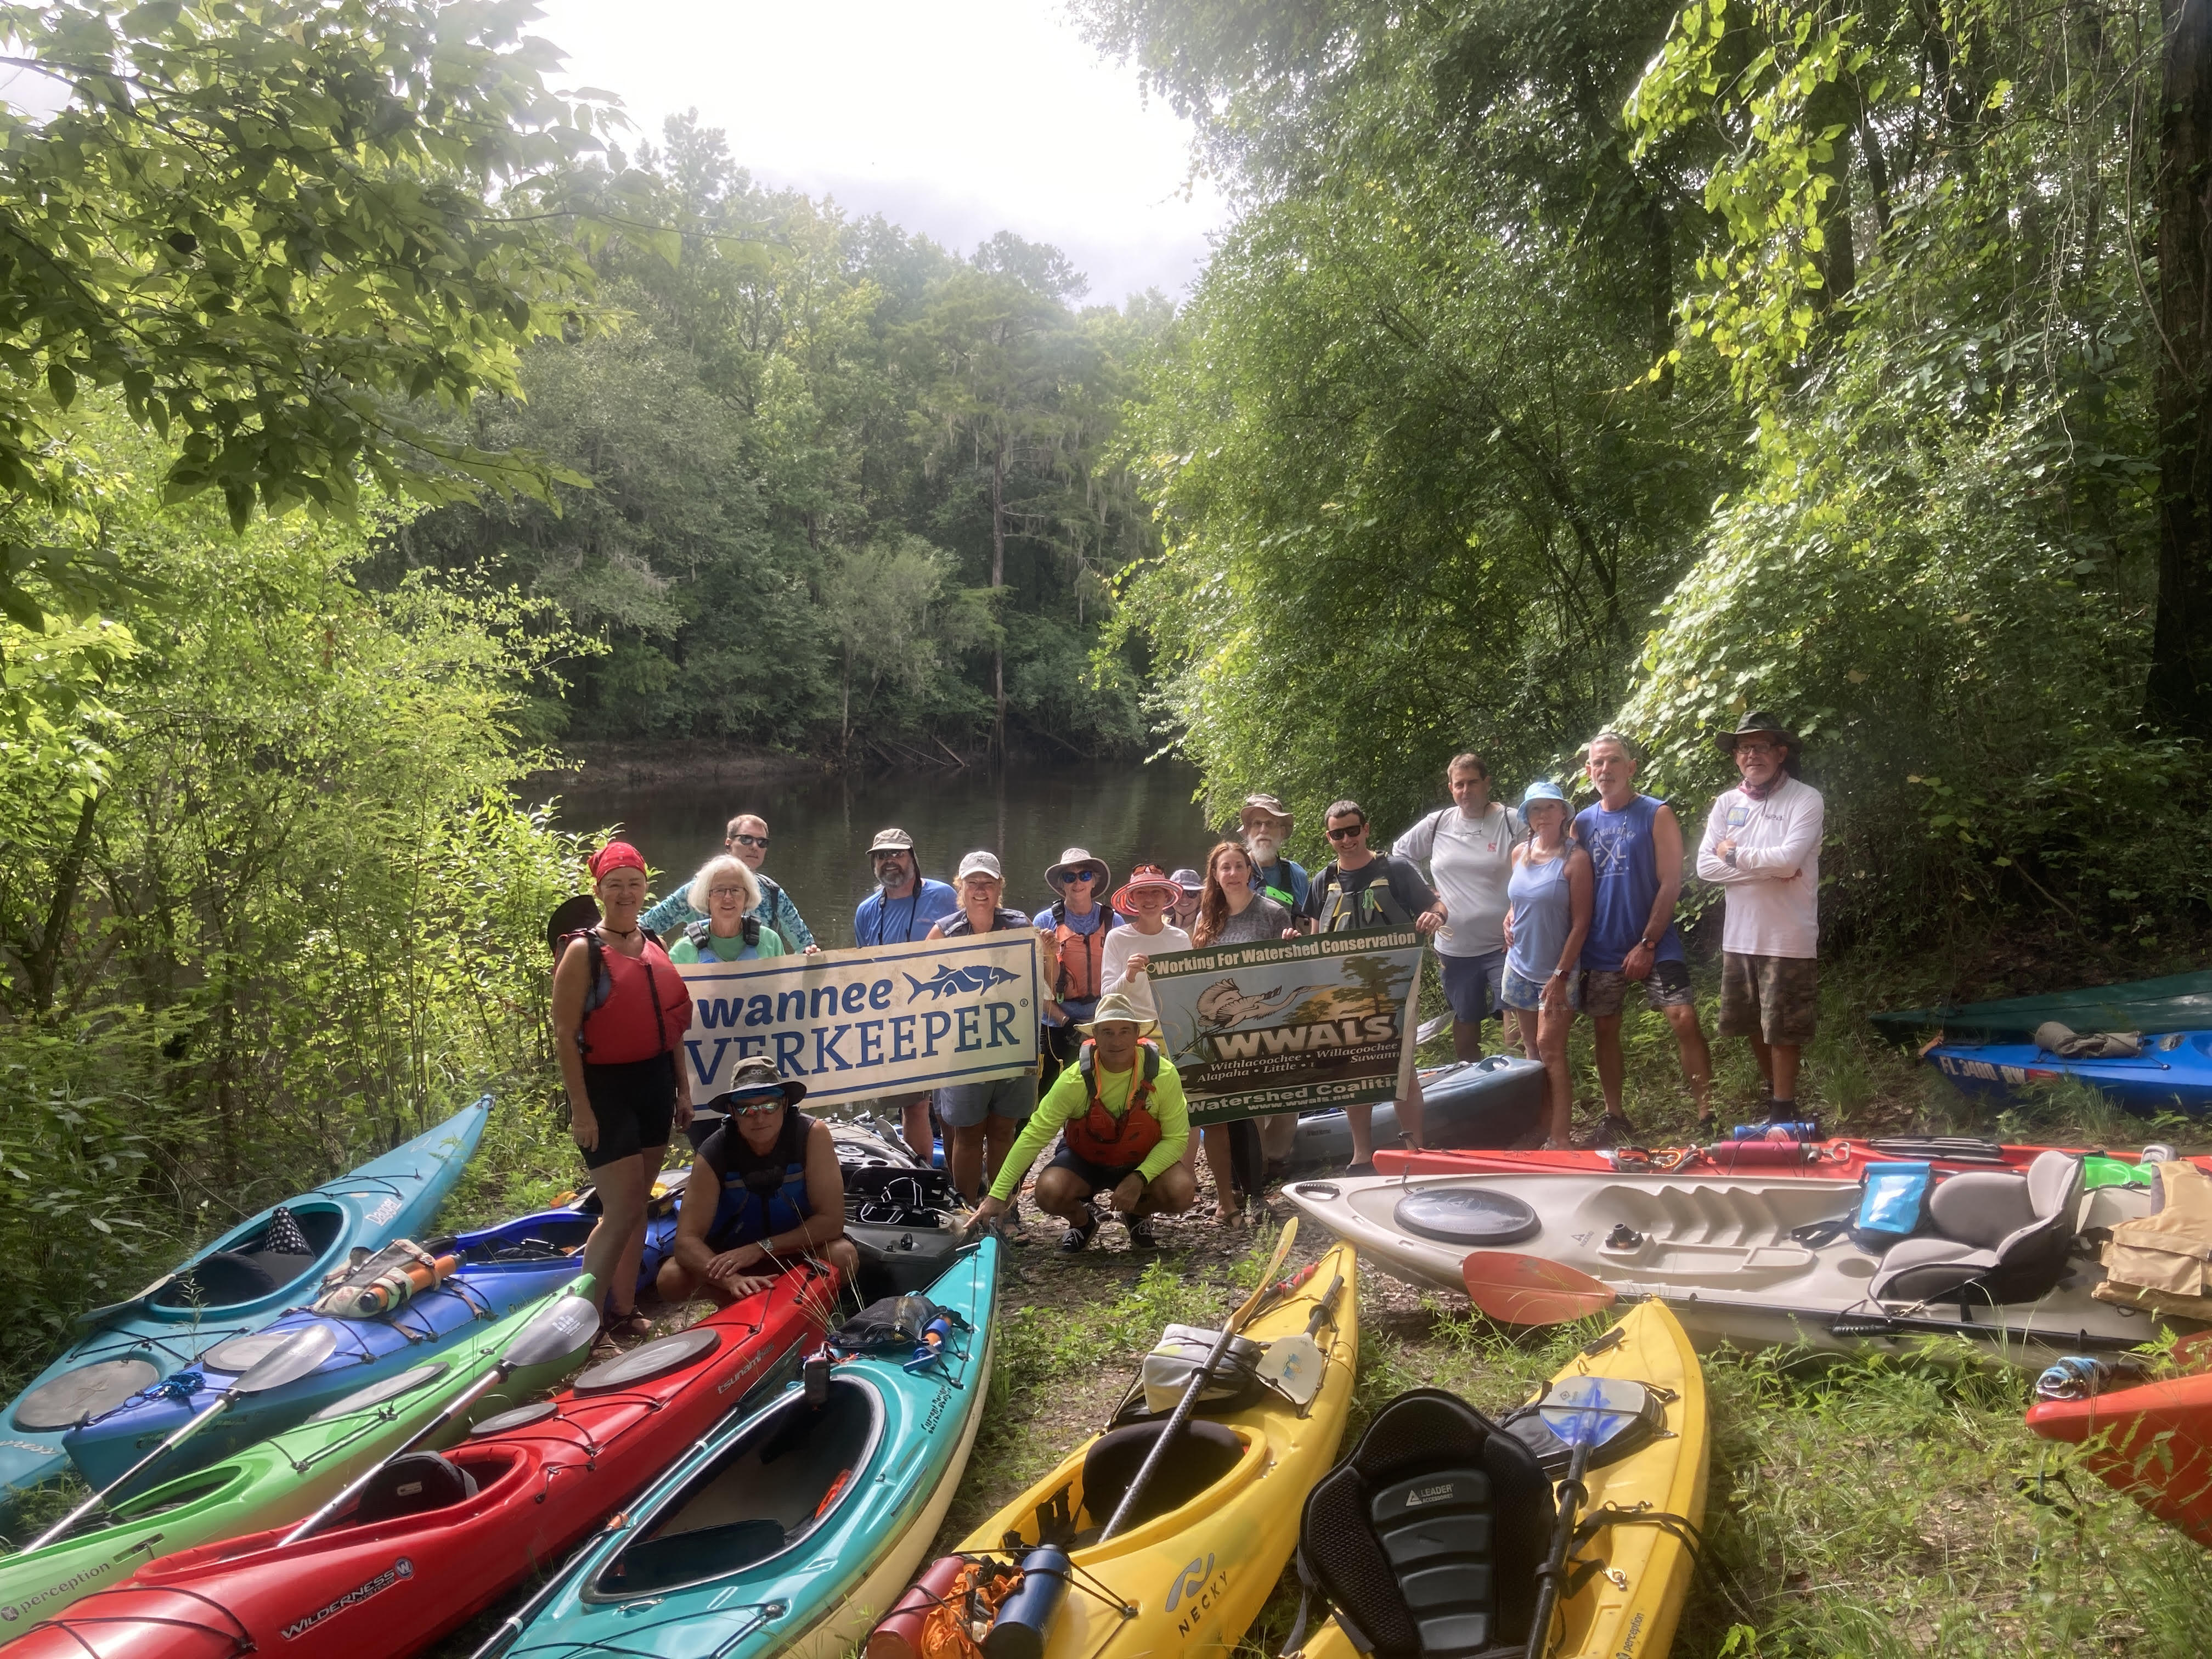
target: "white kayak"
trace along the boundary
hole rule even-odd
[[[1504,1252],[1557,1262],[1602,1282],[1621,1297],[1662,1300],[1699,1342],[1850,1348],[1927,1334],[1960,1334],[2018,1364],[2045,1364],[2051,1354],[2111,1351],[2154,1340],[2166,1322],[2185,1330],[2200,1327],[2094,1299],[2090,1291],[2105,1275],[2087,1233],[2150,1212],[2152,1194],[2140,1187],[2082,1188],[2081,1160],[2057,1152],[2043,1154],[2026,1174],[1973,1170],[1936,1183],[1923,1231],[1883,1249],[1862,1248],[1846,1230],[1856,1216],[1859,1188],[1802,1179],[1557,1173],[1346,1178],[1291,1182],[1284,1193],[1302,1213],[1352,1243],[1376,1267],[1416,1285],[1466,1295],[1462,1264],[1472,1251]]]

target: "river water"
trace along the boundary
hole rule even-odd
[[[560,820],[569,829],[619,829],[654,867],[654,893],[672,892],[720,847],[726,823],[741,811],[765,817],[771,838],[764,871],[784,885],[823,948],[851,946],[853,911],[873,888],[866,848],[878,830],[895,825],[914,836],[922,873],[950,882],[963,854],[979,848],[996,853],[1007,873],[1006,902],[1033,913],[1053,901],[1042,873],[1069,846],[1081,846],[1109,863],[1118,885],[1138,861],[1200,868],[1213,837],[1193,799],[1200,777],[1186,764],[1160,762],[1018,768],[994,775],[979,769],[752,782],[661,783],[614,791],[576,787],[561,799]]]

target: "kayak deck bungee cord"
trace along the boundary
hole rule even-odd
[[[691,1327],[587,1370],[562,1395],[483,1419],[445,1458],[459,1479],[404,1504],[333,1516],[328,1528],[292,1541],[289,1524],[176,1553],[143,1569],[127,1583],[79,1602],[29,1644],[28,1651],[176,1659],[284,1650],[312,1629],[314,1653],[381,1658],[416,1652],[438,1640],[569,1551],[730,1414],[784,1387],[805,1350],[819,1341],[836,1306],[835,1271],[808,1261],[781,1273],[766,1290],[714,1312]]]
[[[70,1464],[63,1443],[67,1431],[198,1360],[210,1348],[257,1331],[310,1297],[325,1273],[343,1264],[355,1247],[374,1249],[427,1228],[480,1142],[491,1106],[488,1095],[436,1127],[350,1172],[282,1202],[240,1224],[132,1298],[80,1316],[85,1333],[46,1367],[0,1415],[0,1498],[64,1473]]]

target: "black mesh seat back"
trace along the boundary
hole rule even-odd
[[[356,1524],[368,1525],[403,1516],[422,1514],[465,1500],[475,1495],[478,1486],[473,1475],[440,1453],[420,1451],[397,1456],[383,1468],[361,1495],[356,1516]]]
[[[1123,1532],[1183,1505],[1233,1470],[1244,1455],[1243,1441],[1224,1425],[1191,1419],[1145,1489],[1136,1513],[1123,1523]],[[1084,1458],[1083,1505],[1093,1527],[1103,1528],[1113,1515],[1165,1425],[1164,1419],[1111,1429],[1094,1442]]]
[[[1382,1659],[1452,1659],[1524,1645],[1534,1619],[1539,1571],[1547,1548],[1555,1513],[1551,1483],[1528,1447],[1448,1392],[1424,1389],[1397,1396],[1378,1412],[1352,1454],[1320,1481],[1308,1497],[1301,1521],[1297,1565],[1304,1583],[1325,1597],[1355,1646]]]

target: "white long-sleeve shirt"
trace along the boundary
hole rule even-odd
[[[1157,1018],[1157,1012],[1147,974],[1129,972],[1127,963],[1133,955],[1157,956],[1194,948],[1187,931],[1167,922],[1158,933],[1146,934],[1132,925],[1114,927],[1107,935],[1102,962],[1102,994],[1120,990],[1146,1018]]]
[[[1784,778],[1764,800],[1754,800],[1740,788],[1728,789],[1717,798],[1701,840],[1696,866],[1698,876],[1728,889],[1723,949],[1740,954],[1808,958],[1817,957],[1817,896],[1825,807],[1820,793],[1797,779]],[[1733,864],[1716,853],[1717,845],[1731,838],[1737,843]]]

